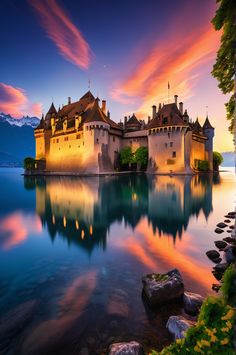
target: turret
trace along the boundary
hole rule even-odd
[[[209,120],[208,115],[203,125],[203,130],[204,134],[207,138],[207,140],[205,143],[206,157],[209,162],[210,166],[210,170],[213,170],[213,145],[214,129],[211,124]]]

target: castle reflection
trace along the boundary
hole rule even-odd
[[[96,245],[105,249],[110,226],[115,222],[124,223],[134,229],[142,218],[146,218],[152,226],[154,233],[171,235],[175,239],[180,238],[187,227],[191,216],[197,216],[202,212],[207,219],[212,210],[212,186],[214,182],[211,175],[203,176],[198,175],[190,176],[148,176],[144,174],[136,175],[79,178],[65,177],[25,177],[25,189],[36,188],[36,211],[42,221],[42,225],[48,229],[52,241],[57,237],[64,238],[68,244],[73,243],[83,248],[90,254]]]

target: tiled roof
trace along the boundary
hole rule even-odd
[[[140,127],[141,125],[141,124],[135,115],[133,114],[129,119],[126,124],[126,126],[136,126]]]
[[[156,115],[150,122],[147,126],[147,129],[164,126],[188,126],[188,124],[184,122],[184,121],[180,112],[176,104],[174,103],[170,103],[172,104],[167,104],[163,106],[158,111]]]

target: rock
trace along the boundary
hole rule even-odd
[[[175,340],[178,339],[184,338],[185,334],[186,331],[191,327],[195,325],[195,322],[190,321],[181,316],[171,316],[169,318],[166,326],[169,332],[174,336]]]
[[[184,286],[182,277],[177,269],[173,269],[165,274],[160,274],[152,273],[154,274],[149,274],[142,278],[143,287],[143,291],[151,305],[158,305],[162,304],[167,303],[171,300],[177,299],[183,296],[184,290]]]
[[[233,231],[231,230],[227,230],[227,233],[231,233]]]
[[[227,263],[221,263],[216,265],[212,268],[218,272],[220,272],[225,273],[223,272],[227,269],[228,265]]]
[[[219,252],[215,250],[210,250],[206,252],[206,256],[207,255],[209,259],[213,260],[213,261],[218,259],[220,256]]]
[[[222,239],[228,243],[231,243],[236,244],[236,239],[232,237],[226,237]],[[229,232],[231,232],[230,230]]]
[[[216,228],[215,231],[215,233],[220,234],[224,232],[222,229],[218,228]]]
[[[233,225],[229,226],[230,229],[233,230],[235,226]]]
[[[232,245],[228,245],[224,250],[224,258],[226,262],[227,263],[229,264],[235,262],[236,258],[236,247]]]
[[[215,270],[213,270],[212,273],[218,282],[219,281],[222,279],[223,273]]]
[[[225,221],[224,219],[224,223],[230,223],[232,221],[230,219],[226,219]]]
[[[109,300],[107,307],[107,310],[108,314],[113,315],[124,317],[128,317],[129,313],[129,308],[128,304],[129,304],[128,294],[124,291],[120,289],[115,289],[113,293],[110,295]]]
[[[144,355],[143,347],[139,343],[135,341],[130,341],[132,342],[115,343],[110,345],[109,350],[109,355]]]
[[[216,291],[217,292],[220,290],[221,286],[220,284],[212,284],[212,290]]]
[[[222,259],[220,256],[219,258],[213,259],[212,262],[214,262],[216,264],[220,263],[222,260]]]
[[[185,292],[183,298],[184,308],[185,312],[191,315],[195,315],[198,314],[204,299],[201,295],[189,292]]]
[[[227,245],[228,244],[224,241],[215,241],[214,243],[217,248],[222,249],[226,247]]]
[[[89,351],[88,348],[82,348],[80,352],[79,351],[79,355],[89,355]]]
[[[228,225],[223,222],[221,222],[217,224],[217,227],[222,228],[224,228]]]
[[[232,212],[228,212],[228,215],[234,217],[236,217],[236,212],[234,211]]]

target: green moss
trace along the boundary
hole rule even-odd
[[[221,289],[225,303],[230,305],[234,307],[236,306],[236,293],[235,286],[236,274],[235,265],[231,264],[227,269],[224,274],[223,279],[223,283]]]
[[[152,274],[152,279],[154,279],[156,281],[165,281],[169,279],[168,275],[164,274]]]

